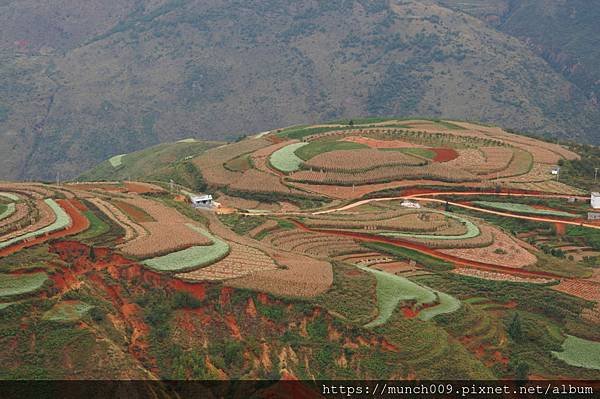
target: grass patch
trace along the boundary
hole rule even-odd
[[[55,305],[42,316],[43,320],[59,322],[75,322],[79,320],[93,308],[93,306],[83,302],[77,301],[65,301]]]
[[[245,154],[238,157],[228,161],[223,165],[225,169],[235,172],[243,172],[248,170],[252,168],[252,163],[250,159],[250,154]]]
[[[363,144],[345,141],[314,141],[306,145],[301,147],[296,150],[295,153],[298,157],[305,161],[306,161],[320,154],[333,151],[342,150],[351,150],[368,148],[369,147]]]
[[[0,204],[0,220],[4,219],[10,216],[15,212],[16,208],[14,203],[9,203],[11,204]]]
[[[591,341],[568,335],[562,346],[563,351],[553,351],[552,353],[554,356],[570,365],[578,367],[600,370],[600,342]]]
[[[43,272],[38,273],[17,275],[12,275],[4,274],[0,275],[0,297],[8,297],[21,295],[35,292],[40,289],[48,278],[47,274]]]
[[[295,171],[299,169],[303,162],[303,160],[297,156],[295,152],[302,147],[308,145],[308,143],[295,143],[286,146],[272,153],[269,159],[270,165],[274,168],[282,172],[286,173],[290,173]]]

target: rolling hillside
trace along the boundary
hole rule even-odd
[[[39,6],[31,0],[0,2],[0,126],[0,178],[33,178],[54,180],[57,172],[72,178],[94,164],[115,155],[182,138],[224,139],[287,125],[362,115],[422,115],[495,122],[511,128],[584,141],[594,141],[592,127],[597,125],[600,113],[585,91],[566,79],[528,46],[474,17],[427,1],[363,1],[294,2],[287,0],[271,0],[254,3],[216,0],[106,1],[89,6],[64,0],[58,6]]]

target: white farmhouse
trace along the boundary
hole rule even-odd
[[[421,209],[421,205],[419,203],[407,200],[404,200],[401,204],[401,206],[409,208]]]
[[[216,205],[214,204],[212,195],[207,195],[197,196],[194,195],[190,196],[190,201],[195,208],[212,208]]]
[[[591,195],[591,204],[592,208],[596,209],[600,209],[600,193],[598,192],[592,192]]]

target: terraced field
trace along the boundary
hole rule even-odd
[[[0,182],[0,343],[0,376],[18,379],[238,379],[307,380],[332,379],[385,380],[558,378],[599,380],[596,356],[600,318],[598,280],[599,224],[583,220],[590,199],[574,195],[567,179],[554,181],[549,168],[560,162],[567,171],[571,162],[589,162],[559,145],[517,136],[496,128],[461,122],[378,118],[309,126],[298,126],[266,132],[227,144],[186,140],[112,158],[85,175],[92,181],[61,184]],[[210,193],[215,200],[211,209],[193,208],[190,196]],[[120,181],[129,170],[143,181]],[[525,185],[555,192],[514,190]]]

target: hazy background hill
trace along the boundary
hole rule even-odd
[[[326,2],[281,0],[241,1],[205,0],[103,0],[92,2],[65,0],[42,4],[33,0],[0,0],[0,178],[54,178],[59,170],[63,177],[74,176],[104,158],[156,144],[188,137],[225,139],[287,125],[362,115],[427,116],[488,121],[521,130],[574,139],[598,142],[597,127],[600,115],[594,82],[598,58],[591,43],[598,27],[589,16],[600,8],[592,2],[531,1],[529,7],[514,6],[518,2],[483,0],[475,5],[492,8],[485,12],[464,2],[461,10],[444,1],[330,0]],[[575,60],[582,66],[575,68],[570,60]]]

